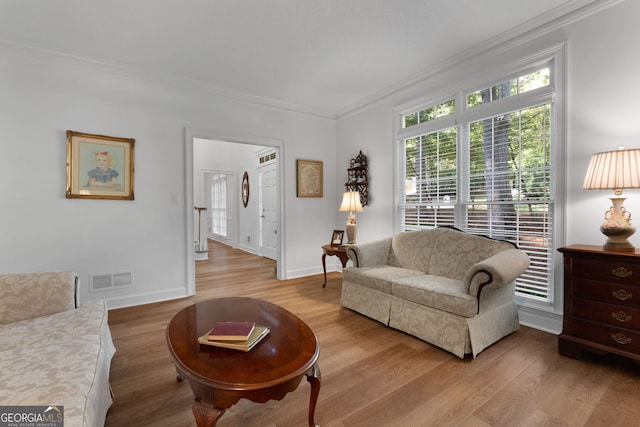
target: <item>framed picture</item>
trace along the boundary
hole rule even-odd
[[[334,246],[340,246],[342,243],[344,234],[344,230],[334,230],[332,236],[330,245]]]
[[[134,151],[135,139],[88,134],[67,130],[67,183],[66,198],[108,199],[134,200]]]
[[[243,206],[246,208],[248,204],[250,191],[249,182],[248,172],[246,170],[243,175],[242,182],[242,191],[241,189],[242,200]]]
[[[323,197],[323,161],[297,160],[297,197]]]

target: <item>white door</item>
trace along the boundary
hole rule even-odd
[[[261,252],[264,257],[277,260],[279,243],[278,228],[279,221],[278,190],[277,161],[272,161],[259,168],[259,198],[260,220],[260,234]]]

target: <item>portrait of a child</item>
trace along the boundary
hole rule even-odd
[[[93,160],[96,167],[88,172],[89,177],[86,185],[92,187],[114,187],[117,183],[116,178],[120,175],[116,170],[112,169],[114,160],[108,151],[98,151],[93,154]]]

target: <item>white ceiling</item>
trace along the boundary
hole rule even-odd
[[[594,0],[65,0],[0,0],[0,43],[43,49],[198,84],[211,89],[277,101],[281,104],[334,113],[354,105],[453,56],[463,55],[475,46],[517,35],[582,7]]]

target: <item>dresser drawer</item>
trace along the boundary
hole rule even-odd
[[[628,330],[628,329],[613,327],[576,318],[569,319],[571,332],[571,336],[580,338],[609,347],[616,350],[627,352],[636,353],[640,352],[640,332]]]
[[[599,301],[631,307],[640,308],[640,287],[627,284],[623,284],[597,281],[589,279],[579,278],[573,278],[571,285],[571,292],[572,296],[592,299]]]
[[[590,257],[572,257],[570,261],[571,275],[575,278],[583,278],[629,285],[640,286],[640,264],[636,260],[614,259],[603,258],[595,260]]]
[[[574,298],[572,302],[572,316],[579,317],[597,322],[601,322],[616,327],[620,327],[636,331],[640,331],[640,309],[625,307],[618,305],[610,304],[577,298]]]

